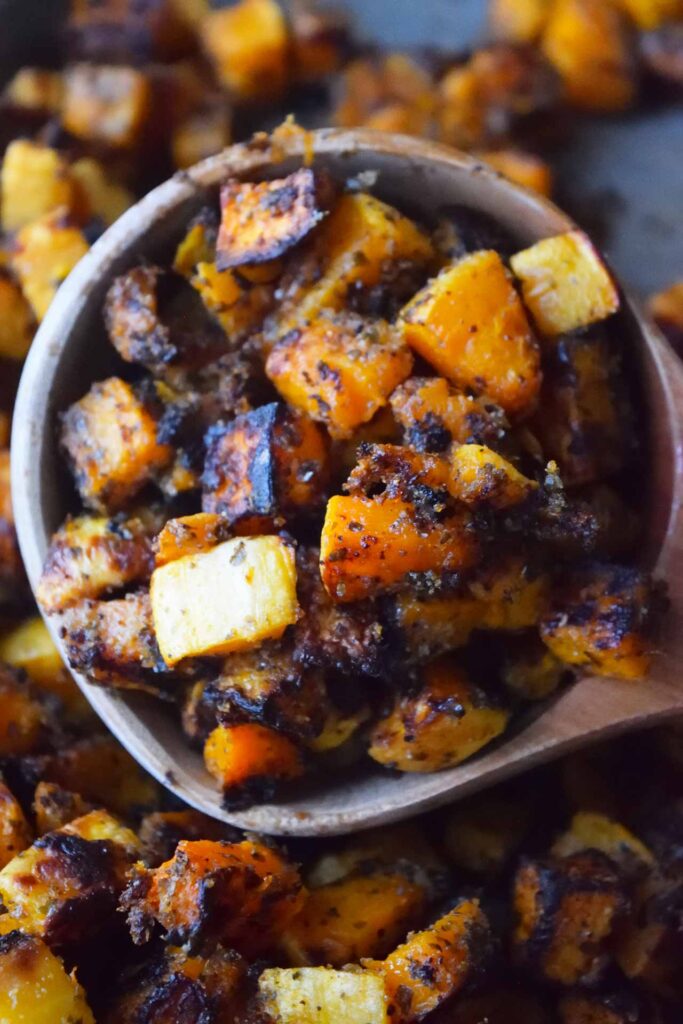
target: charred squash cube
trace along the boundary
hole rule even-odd
[[[454,662],[445,657],[424,667],[420,688],[416,693],[399,696],[392,711],[376,723],[371,734],[369,755],[379,763],[409,772],[424,772],[440,770],[459,764],[502,733],[508,723],[509,713],[474,685]]]
[[[220,81],[237,102],[273,102],[281,96],[287,85],[289,40],[284,13],[276,0],[240,0],[234,6],[213,12],[203,19],[201,32],[204,48],[213,64]]]
[[[514,889],[514,905],[517,921],[513,937],[514,956],[519,964],[544,979],[564,985],[595,983],[600,977],[609,962],[609,943],[616,927],[628,908],[624,884],[612,861],[599,851],[590,850],[562,859],[524,862],[517,871]]]
[[[36,787],[32,807],[37,835],[41,836],[51,832],[56,831],[78,818],[86,815],[96,809],[94,805],[83,798],[80,794],[74,793],[64,789],[56,783],[41,781]]]
[[[272,283],[249,282],[243,274],[238,275],[231,270],[219,271],[213,261],[199,261],[196,267],[196,271],[191,278],[191,284],[199,294],[205,307],[223,329],[229,340],[233,344],[254,332],[261,326],[265,317],[271,310],[274,300],[274,287]]]
[[[183,840],[192,841],[202,839],[233,841],[240,838],[237,830],[202,813],[188,808],[184,810],[151,812],[143,817],[138,831],[143,850],[143,860],[148,867],[157,867],[164,862],[171,859],[179,842]]]
[[[3,981],[0,997],[0,1018],[7,1024],[95,1024],[95,1019],[88,1005],[85,994],[76,978],[75,972],[68,973],[62,962],[39,937],[17,931],[0,938],[0,971]]]
[[[503,409],[485,397],[475,397],[451,385],[443,377],[411,377],[393,391],[390,401],[394,416],[403,429],[405,443],[419,451],[444,451],[453,442],[460,444],[485,444],[495,449],[505,437],[508,425]]]
[[[12,254],[11,265],[37,320],[41,320],[45,315],[59,287],[89,249],[87,241],[81,230],[73,224],[63,207],[22,227],[17,234],[16,247]]]
[[[327,215],[333,195],[331,181],[308,168],[302,168],[285,178],[257,183],[229,181],[221,187],[221,220],[216,249],[216,267],[220,271],[248,264],[260,264],[280,257],[300,241]]]
[[[93,385],[86,395],[67,410],[62,421],[62,444],[69,458],[79,491],[85,504],[97,510],[117,510],[127,503],[153,476],[155,472],[169,463],[173,454],[171,446],[157,441],[157,423],[131,386],[116,376]]]
[[[499,255],[493,251],[481,251],[467,256],[446,269],[411,300],[401,313],[400,323],[406,342],[442,375],[460,387],[471,388],[475,393],[487,395],[508,413],[520,418],[532,411],[537,400],[541,381],[539,352],[523,307]]]
[[[62,113],[62,121],[67,131],[77,138],[100,143],[113,148],[131,148],[139,141],[151,109],[151,91],[149,81],[145,74],[133,68],[108,65],[74,64],[67,68],[64,77],[64,97]]]
[[[453,478],[450,488],[452,494],[465,504],[471,506],[488,506],[498,511],[525,502],[538,488],[538,484],[522,474],[507,460],[484,445],[466,444],[455,447],[450,453],[450,463],[453,473]]]
[[[387,401],[394,388],[410,374],[413,362],[410,351],[393,328],[384,321],[371,321],[349,314],[321,316],[308,325],[294,330],[281,339],[271,352],[266,363],[266,372],[282,396],[290,403],[326,425],[332,436],[338,439],[348,437],[357,427],[368,422]]]
[[[585,570],[577,570],[555,594],[549,611],[542,619],[540,625],[542,639],[556,656],[566,664],[582,667],[595,674],[626,679],[639,679],[647,674],[653,646],[653,633],[661,603],[661,597],[649,578],[637,569],[608,565]]]
[[[259,978],[259,997],[270,1019],[276,1024],[356,1024],[361,1020],[366,1024],[389,1024],[387,1001],[383,979],[369,972],[360,970],[337,970],[330,967],[299,967],[295,968],[270,968],[263,971]]]
[[[272,798],[281,785],[303,775],[304,765],[301,751],[289,737],[280,732],[255,722],[246,722],[233,725],[218,725],[209,735],[204,746],[204,761],[208,771],[222,786],[224,805],[231,808],[248,806],[257,801]]]
[[[282,404],[272,403],[239,416],[229,424],[218,423],[208,431],[206,442],[206,458],[203,479],[203,508],[205,512],[220,514],[230,523],[251,533],[281,525],[287,516],[312,510],[321,506],[327,481],[327,441],[321,429],[306,415],[290,411]]]

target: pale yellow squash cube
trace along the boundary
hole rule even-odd
[[[360,970],[350,971],[321,967],[307,967],[288,969],[266,969],[259,978],[259,992],[270,1019],[276,1024],[385,1024],[389,1019],[387,1015],[387,1001],[383,980],[378,976]]]
[[[16,139],[10,143],[5,152],[0,177],[2,212],[2,226],[5,231],[15,231],[58,208],[65,208],[72,214],[81,203],[80,190],[70,175],[67,163],[58,152],[46,146],[23,139]]]
[[[618,310],[620,302],[617,288],[602,259],[590,240],[583,232],[577,230],[543,240],[513,256],[510,261],[513,271],[521,283],[524,301],[541,333],[547,336],[559,335],[603,320]]]
[[[296,622],[298,614],[295,559],[292,547],[276,535],[231,539],[208,551],[183,557],[156,569],[151,580],[152,612],[157,641],[165,662],[171,667],[184,658],[225,654],[257,647],[266,639],[280,637],[287,626]]]
[[[17,235],[17,247],[12,256],[12,267],[30,304],[37,319],[41,320],[45,315],[60,285],[79,261],[88,251],[89,245],[80,229],[70,222],[66,208],[59,208],[23,227]]]
[[[48,685],[63,670],[63,661],[41,616],[35,616],[16,625],[8,632],[0,637],[0,661],[25,671],[30,678],[39,685]]]
[[[14,932],[0,940],[0,1023],[5,1024],[95,1024],[95,1019],[87,1003],[85,995],[74,974],[67,974],[63,964],[39,938]]]

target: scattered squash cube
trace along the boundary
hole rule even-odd
[[[53,71],[43,68],[26,66],[20,68],[9,82],[5,88],[3,96],[11,105],[44,113],[58,114],[61,108],[63,96],[63,77],[61,71]]]
[[[583,232],[577,230],[543,240],[512,257],[510,262],[514,273],[521,282],[524,301],[541,333],[549,337],[565,333],[602,321],[619,310],[620,300],[616,285],[600,256],[590,240]]]
[[[84,991],[78,983],[74,972],[68,973],[63,963],[40,938],[17,931],[0,938],[0,972],[3,982],[0,992],[0,1019],[7,1024],[95,1024],[95,1019],[88,1005]]]
[[[487,150],[480,152],[480,157],[501,174],[514,183],[530,189],[544,196],[550,197],[553,186],[553,173],[549,164],[536,155],[519,149],[509,148],[505,149]]]
[[[360,970],[337,970],[327,967],[302,967],[298,968],[270,968],[263,971],[259,979],[259,995],[269,1017],[275,1024],[360,1024],[387,1024],[390,1020],[383,981],[379,976]]]
[[[32,807],[37,835],[41,836],[51,832],[56,831],[78,818],[86,815],[96,808],[79,794],[68,791],[55,783],[40,781],[35,789]]]
[[[494,447],[502,441],[508,428],[507,420],[501,408],[485,397],[475,397],[450,385],[448,381],[440,377],[411,377],[392,392],[390,403],[394,416],[403,429],[405,443],[418,451],[444,451],[454,442],[458,444],[484,444]]]
[[[17,284],[8,275],[0,275],[0,359],[21,361],[26,357],[32,341],[35,326],[32,311]]]
[[[474,506],[486,505],[498,511],[521,503],[530,497],[538,488],[538,484],[521,473],[507,460],[486,446],[473,444],[466,444],[455,447],[450,454],[450,464],[453,471],[453,479],[450,489],[464,504]]]
[[[187,657],[225,654],[258,646],[266,639],[279,637],[297,618],[296,571],[292,547],[276,535],[229,540],[206,552],[181,558],[155,570],[151,583],[152,610],[157,641],[166,664],[171,666]]]
[[[484,250],[467,256],[446,269],[411,300],[401,313],[400,323],[406,342],[442,375],[460,387],[470,388],[479,394],[485,393],[508,413],[519,418],[529,413],[536,403],[541,382],[540,355],[521,302],[497,252]]]
[[[289,42],[284,13],[276,0],[240,0],[235,6],[212,12],[202,20],[201,35],[204,48],[221,82],[237,102],[276,101],[286,89],[288,70]]]
[[[79,191],[70,174],[66,160],[55,150],[41,144],[24,139],[14,139],[6,149],[0,174],[2,224],[4,231],[16,231],[58,209],[62,209],[72,213],[78,212],[81,206]]]
[[[209,734],[204,747],[204,760],[208,771],[219,783],[223,790],[225,805],[234,808],[272,797],[282,783],[299,777],[305,772],[301,752],[291,740],[280,732],[255,722],[246,722],[233,725],[219,725]]]
[[[59,209],[27,224],[19,230],[16,240],[16,249],[11,256],[11,265],[36,318],[40,321],[44,317],[59,287],[80,260],[88,251],[89,245],[81,230],[72,224],[63,209]]]
[[[98,511],[119,509],[134,496],[153,476],[156,471],[171,462],[173,448],[157,441],[157,423],[131,385],[116,376],[103,381],[93,384],[86,395],[67,410],[62,420],[62,444],[69,458],[78,489],[85,504]]]
[[[64,74],[64,100],[62,112],[62,119],[65,129],[77,138],[100,143],[113,148],[130,148],[138,142],[150,112],[151,92],[149,80],[144,73],[131,67],[85,64],[69,65]]]
[[[25,671],[38,690],[59,697],[66,709],[67,713],[79,717],[87,713],[87,706],[77,686],[63,664],[61,656],[54,643],[42,618],[35,616],[20,623],[0,637],[0,660],[13,667]]]
[[[378,721],[372,730],[369,751],[370,756],[381,764],[410,772],[430,772],[452,767],[462,762],[501,734],[507,726],[509,714],[469,681],[464,673],[454,662],[444,657],[430,663],[423,671],[422,687],[415,695],[399,696],[392,711]]]
[[[347,313],[334,316],[321,316],[309,324],[293,330],[278,342],[267,357],[266,372],[282,396],[290,403],[326,425],[332,436],[338,439],[348,437],[359,426],[370,421],[374,415],[386,402],[393,389],[410,374],[413,362],[412,354],[393,327],[383,321],[370,321]]]

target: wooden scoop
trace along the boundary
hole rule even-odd
[[[267,833],[298,835],[335,834],[395,821],[474,791],[594,741],[683,714],[683,467],[683,365],[657,332],[625,298],[619,341],[632,351],[647,405],[641,428],[647,435],[649,476],[641,482],[650,495],[643,561],[668,582],[671,602],[658,655],[649,678],[640,683],[585,677],[515,725],[499,744],[459,767],[433,774],[398,775],[371,768],[355,774],[340,770],[315,791],[302,790],[299,798],[233,813],[222,809],[220,791],[203,766],[201,755],[190,749],[175,717],[153,698],[95,687],[77,674],[76,679],[96,711],[131,754],[155,777],[194,807],[242,827]],[[116,367],[115,354],[105,338],[101,309],[111,278],[142,259],[168,261],[189,220],[227,176],[279,176],[301,165],[306,153],[340,180],[374,172],[376,195],[410,212],[428,215],[444,205],[462,204],[492,216],[519,241],[520,248],[575,226],[555,205],[512,184],[469,156],[420,140],[362,130],[326,130],[307,135],[295,132],[277,143],[264,139],[231,148],[161,185],[125,214],[92,248],[61,288],[33,344],[23,374],[15,411],[12,453],[12,486],[19,539],[31,585],[37,584],[51,535],[70,509],[74,497],[58,451],[56,415]],[[59,646],[59,622],[48,623]]]

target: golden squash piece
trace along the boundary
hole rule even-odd
[[[155,565],[159,567],[182,557],[207,551],[228,539],[230,535],[230,525],[224,517],[214,513],[203,512],[168,520],[155,540]]]
[[[460,444],[479,443],[495,447],[504,438],[508,425],[505,415],[500,407],[485,397],[475,397],[456,388],[442,377],[419,377],[413,376],[395,389],[390,398],[391,409],[395,418],[404,430],[404,442],[419,451],[445,451],[452,442]]]
[[[388,1016],[387,1000],[382,979],[372,973],[360,970],[337,970],[327,967],[301,967],[297,968],[268,968],[261,973],[258,984],[260,1000],[273,1024],[360,1024],[385,1024],[394,1019]]]
[[[650,664],[652,648],[652,632],[659,604],[657,593],[648,577],[635,569],[616,566],[605,566],[577,573],[560,588],[540,624],[541,637],[553,653],[566,664],[583,667],[597,675],[612,676],[624,679],[639,679],[646,675]]]
[[[297,618],[296,571],[292,547],[276,535],[228,540],[209,551],[181,558],[155,570],[151,583],[152,612],[157,641],[166,664],[171,666],[187,657],[225,654],[258,646],[266,639],[279,637]]]
[[[116,511],[129,501],[153,476],[155,472],[169,463],[173,454],[171,446],[157,441],[157,423],[131,385],[116,376],[94,384],[87,394],[67,409],[62,422],[62,444],[70,460],[80,494],[85,504],[99,511]]]
[[[47,710],[37,691],[20,672],[0,663],[0,757],[20,756],[32,753],[47,733],[48,719]]]
[[[0,897],[10,917],[25,932],[36,935],[57,946],[84,941],[110,924],[109,915],[115,911],[118,898],[124,887],[127,872],[140,850],[139,842],[133,833],[105,811],[93,811],[54,832],[45,835],[7,864],[0,872]]]
[[[327,215],[334,194],[330,180],[309,168],[301,168],[285,178],[256,183],[231,180],[222,185],[220,196],[221,220],[216,247],[216,266],[219,271],[250,264],[258,264],[279,258],[300,241]]]
[[[655,867],[655,859],[651,851],[632,832],[615,820],[597,812],[583,811],[574,815],[568,830],[557,838],[551,850],[553,856],[566,857],[584,850],[598,850],[604,853],[622,869],[626,875],[642,873]]]
[[[421,885],[398,872],[377,870],[364,875],[355,875],[320,887],[308,893],[303,909],[290,925],[280,941],[290,963],[300,966],[329,965],[339,967],[363,957],[381,958],[389,953],[400,939],[419,921],[426,904],[426,891]]]
[[[107,227],[120,217],[136,201],[133,193],[126,187],[108,178],[103,165],[96,160],[89,157],[83,157],[70,165],[70,174],[82,191],[91,216],[101,219]]]
[[[190,280],[194,274],[199,263],[215,263],[218,220],[212,208],[206,207],[191,221],[185,235],[176,248],[173,264],[173,269]]]
[[[339,78],[340,98],[334,113],[334,123],[343,127],[367,126],[382,130],[396,130],[420,136],[428,131],[435,104],[433,76],[407,53],[391,52],[383,56],[355,59],[347,64]]]
[[[0,992],[0,1019],[5,1024],[95,1024],[95,1019],[74,973],[68,974],[62,962],[40,938],[16,932],[0,938],[0,974],[3,980]]]
[[[280,935],[302,907],[305,896],[297,870],[272,848],[261,843],[246,841],[238,843],[200,840],[180,842],[172,859],[152,871],[140,868],[132,878],[121,905],[129,911],[129,922],[134,942],[147,941],[154,920],[166,931],[168,942],[195,947],[210,940],[222,942],[250,957],[275,947]],[[211,898],[207,901],[206,892],[211,890]]]
[[[32,807],[34,816],[37,836],[41,836],[60,829],[76,819],[82,817],[96,809],[94,805],[78,794],[65,789],[56,783],[40,781],[36,787]]]
[[[22,361],[28,353],[34,333],[35,325],[31,309],[18,286],[9,276],[0,275],[0,358],[4,359]]]
[[[404,771],[427,772],[453,767],[471,756],[505,730],[510,715],[473,684],[455,662],[443,657],[427,665],[423,670],[421,687],[417,693],[399,697],[392,711],[378,721],[371,732],[368,754],[379,763]]]
[[[627,23],[617,4],[605,3],[601,0],[557,0],[552,6],[541,39],[542,52],[561,76],[565,96],[571,104],[585,110],[600,112],[623,111],[634,102],[636,95],[636,76]]]
[[[32,831],[19,803],[0,776],[0,870],[18,854],[29,846],[33,839]]]
[[[398,496],[376,499],[350,495],[332,497],[328,502],[321,540],[321,573],[325,589],[335,601],[344,602],[361,600],[384,591],[395,589],[412,573],[445,574],[469,568],[478,560],[479,548],[469,516],[465,511],[457,512],[442,520],[431,516]]]
[[[529,189],[549,198],[553,188],[553,173],[549,164],[539,157],[531,153],[518,149],[510,148],[480,151],[478,155],[486,162],[505,177],[514,183]]]
[[[272,797],[281,783],[300,777],[305,771],[301,752],[291,740],[280,732],[255,722],[246,722],[233,725],[219,725],[209,735],[204,746],[204,760],[208,771],[219,783],[223,790],[225,805],[234,808]]]
[[[41,144],[24,139],[14,139],[6,149],[0,174],[0,185],[2,216],[2,226],[5,231],[16,231],[58,209],[62,209],[74,214],[80,212],[81,200],[78,188],[71,176],[66,160],[55,150]]]
[[[262,324],[264,318],[271,308],[274,300],[274,289],[271,283],[249,283],[243,276],[239,277],[230,270],[220,272],[213,261],[199,261],[195,273],[191,279],[191,284],[196,289],[209,312],[213,315],[233,343],[253,332]]]
[[[491,0],[488,11],[489,25],[495,37],[517,43],[535,43],[542,31],[552,8],[553,0]]]
[[[61,72],[37,67],[26,66],[20,68],[5,87],[3,97],[13,106],[17,106],[24,109],[46,113],[57,114],[61,107],[63,95],[63,77]]]
[[[233,7],[211,12],[201,22],[201,37],[205,51],[213,64],[219,79],[237,102],[274,102],[281,96],[287,84],[289,39],[284,14],[276,0],[241,0]]]
[[[138,142],[150,112],[151,92],[149,80],[142,72],[131,67],[85,64],[69,65],[64,74],[64,97],[62,113],[63,126],[77,138],[100,143],[113,148],[130,148]]]
[[[113,517],[84,515],[68,519],[52,537],[42,574],[37,589],[37,598],[43,610],[50,613],[63,610],[85,599],[105,596],[108,592],[149,578],[154,565],[153,537],[160,525],[158,513],[143,510],[127,517]]]
[[[521,503],[531,496],[538,488],[538,484],[521,473],[508,461],[486,446],[473,444],[465,444],[454,448],[450,454],[450,463],[453,473],[453,481],[449,489],[453,495],[467,505],[478,506],[488,506],[499,511]]]
[[[541,380],[539,351],[528,323],[524,309],[498,253],[490,249],[468,255],[443,271],[409,302],[401,312],[400,325],[407,343],[442,375],[460,387],[472,388],[478,394],[484,392],[508,413],[519,418],[529,413],[536,403]]]
[[[619,310],[620,300],[616,286],[602,259],[588,237],[583,232],[577,230],[543,240],[511,257],[512,269],[521,282],[524,301],[531,313],[540,332],[548,337],[566,333],[601,321]]]
[[[322,315],[311,323],[294,330],[281,339],[269,353],[265,371],[282,396],[292,405],[304,411],[315,420],[324,423],[335,439],[348,438],[357,427],[369,422],[380,408],[385,405],[390,394],[410,373],[413,363],[412,354],[393,327],[382,320],[372,321],[346,313],[335,315]]]
[[[16,248],[12,255],[11,265],[31,306],[36,319],[41,320],[45,315],[59,287],[90,247],[80,229],[72,224],[66,212],[66,208],[62,207],[25,225],[19,230],[16,240]]]
[[[514,886],[514,908],[516,915],[516,925],[513,937],[513,955],[518,963],[546,980],[566,985],[595,983],[600,977],[609,962],[609,942],[628,905],[622,881],[611,860],[598,851],[588,850],[563,859],[552,859],[544,861],[525,860],[517,871]]]
[[[364,967],[382,976],[390,1003],[390,1020],[395,1021],[419,1021],[460,990],[479,968],[487,955],[489,943],[489,926],[478,900],[465,899],[428,928],[410,935],[406,942],[380,961],[364,961]]]

